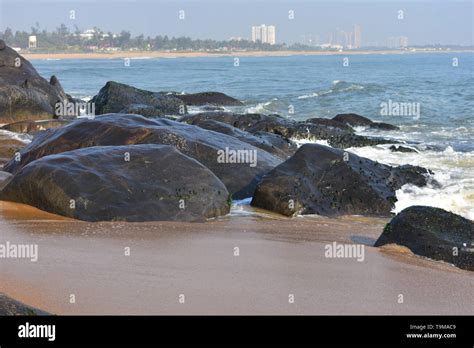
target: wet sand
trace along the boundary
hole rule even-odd
[[[35,264],[26,259],[0,259],[0,291],[29,305],[57,314],[434,314],[472,314],[474,307],[474,273],[460,270],[450,265],[418,257],[399,247],[380,249],[372,247],[388,219],[353,217],[333,219],[314,217],[285,218],[260,212],[248,212],[249,208],[233,209],[234,215],[203,223],[86,223],[63,218],[20,204],[0,202],[0,242],[21,243],[36,243],[39,247],[39,259]],[[325,258],[324,245],[332,242],[365,244],[365,260]],[[70,293],[76,296],[76,304],[69,303]],[[185,304],[179,303],[179,294],[185,294]],[[295,303],[288,303],[289,294],[294,294]],[[239,247],[240,256],[234,256],[234,247]],[[130,247],[130,256],[125,256],[125,247]],[[399,294],[403,295],[404,303],[398,303]]]

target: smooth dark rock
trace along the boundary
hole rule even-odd
[[[174,146],[146,144],[144,145],[112,146],[95,146],[43,157],[31,163],[18,172],[0,193],[0,199],[28,204],[49,212],[81,220],[92,221],[199,221],[227,214],[229,210],[229,194],[223,183],[208,169],[197,161],[181,153]]]
[[[2,293],[0,293],[0,316],[18,316],[16,315],[28,316],[51,315],[44,311],[26,305],[9,297]]]
[[[179,121],[185,123],[191,124],[195,124],[203,121],[204,120],[213,120],[221,122],[226,123],[242,130],[247,130],[252,127],[259,122],[267,120],[279,119],[283,122],[285,121],[281,117],[262,115],[264,114],[254,114],[250,113],[246,114],[241,114],[226,112],[205,112],[192,115],[186,115],[182,117]]]
[[[398,130],[399,127],[386,123],[380,122],[374,122],[367,118],[357,114],[353,113],[349,113],[345,114],[339,114],[335,116],[332,120],[348,125],[352,127],[359,127],[357,126],[366,127],[382,130]]]
[[[47,130],[36,135],[32,142],[21,152],[21,161],[10,160],[4,167],[5,171],[16,173],[27,164],[41,157],[85,147],[112,145],[148,144],[162,144],[173,145],[185,154],[197,160],[206,166],[222,180],[233,197],[237,199],[251,197],[257,183],[264,174],[282,162],[280,158],[231,136],[162,118],[150,119],[138,115],[124,114],[109,114],[96,117],[92,120],[86,119],[77,120],[63,127]],[[255,151],[257,158],[256,166],[252,167],[249,163],[219,163],[218,158],[218,151],[225,151],[226,148],[233,150],[245,150],[250,153]]]
[[[275,134],[264,132],[256,132],[252,134],[234,127],[225,123],[213,120],[207,119],[193,124],[202,128],[229,135],[254,146],[262,149],[285,160],[295,153],[297,149],[296,144],[289,140]]]
[[[154,110],[153,116],[178,115],[186,113],[186,106],[180,99],[173,95],[139,89],[134,87],[112,81],[106,82],[106,84],[92,100],[95,105],[95,110],[97,115],[111,113],[119,113],[129,107],[139,105],[152,107]]]
[[[414,149],[402,146],[399,146],[393,145],[389,147],[390,151],[395,152],[406,152],[404,153],[416,152],[414,153],[419,152]]]
[[[289,216],[300,214],[316,214],[329,216],[358,214],[363,215],[390,216],[396,198],[395,191],[408,182],[422,186],[426,185],[428,171],[422,168],[409,166],[397,167],[392,167],[378,163],[351,153],[344,155],[344,151],[317,144],[305,144],[291,158],[269,172],[258,184],[251,205]]]
[[[6,45],[4,41],[2,40],[0,40],[0,50],[1,50],[5,49]]]
[[[40,76],[31,64],[10,47],[7,46],[0,50],[0,123],[9,123],[24,120],[49,119],[55,117],[54,108],[57,102],[67,101],[67,97],[62,88],[58,82],[53,85]]]
[[[206,112],[193,115],[187,115],[181,118],[179,122],[184,122],[190,124],[198,124],[204,120],[213,120],[229,124],[235,127],[254,134],[258,132],[266,132],[279,135],[286,139],[299,140],[308,140],[312,141],[321,140],[327,140],[331,146],[339,148],[368,146],[388,143],[392,143],[395,141],[386,139],[361,136],[353,133],[353,132],[327,125],[302,122],[295,122],[276,115],[248,114],[239,114],[223,112]]]
[[[119,113],[130,114],[137,114],[146,117],[160,117],[164,114],[163,113],[159,107],[151,106],[152,105],[136,104],[130,104],[120,111]]]
[[[394,243],[408,247],[413,253],[436,260],[440,260],[451,263],[463,269],[474,271],[474,222],[442,209],[425,206],[412,206],[403,210],[386,225],[382,234],[376,242],[375,246],[379,247],[386,244]]]
[[[180,99],[188,105],[198,106],[203,105],[226,106],[240,106],[244,104],[242,102],[223,93],[217,92],[200,92],[202,93],[186,94],[173,94]]]
[[[347,113],[345,114],[339,114],[334,117],[333,120],[346,124],[348,124],[351,126],[370,126],[373,122],[373,121],[367,118],[357,114],[353,113]]]

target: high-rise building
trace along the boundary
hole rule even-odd
[[[408,37],[404,36],[400,36],[402,37],[399,37],[399,47],[403,48],[408,47]]]
[[[253,26],[252,29],[252,42],[262,41],[261,40],[261,31],[260,27],[257,26]]]
[[[266,42],[272,45],[274,45],[276,42],[276,30],[275,26],[268,26],[267,29],[267,40]]]
[[[353,46],[353,33],[351,32],[346,32],[345,35],[345,46],[349,48],[352,48]]]
[[[252,29],[252,41],[255,42],[267,43],[273,45],[276,43],[276,30],[275,26],[267,26],[263,24],[259,26],[253,26]]]
[[[354,48],[360,48],[361,46],[361,29],[360,25],[355,25],[354,28]]]

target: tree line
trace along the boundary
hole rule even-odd
[[[49,32],[45,29],[41,30],[38,24],[32,28],[30,32],[22,31],[14,31],[10,28],[6,28],[2,33],[0,30],[0,39],[2,39],[10,46],[24,49],[28,48],[28,39],[31,34],[37,36],[37,50],[58,51],[69,51],[73,50],[86,52],[96,50],[104,50],[112,48],[118,48],[122,50],[128,50],[132,49],[141,50],[175,50],[182,51],[191,50],[195,51],[204,50],[221,50],[225,48],[229,50],[253,50],[257,51],[300,50],[315,50],[315,47],[311,47],[300,44],[286,45],[285,43],[272,45],[265,43],[234,39],[221,41],[209,39],[193,39],[189,37],[170,37],[166,35],[160,35],[153,37],[141,35],[133,37],[129,31],[123,30],[117,34],[102,31],[99,27],[94,27],[94,32],[90,38],[81,37],[82,31],[75,25],[75,30],[71,31],[66,25],[62,24],[53,31]]]

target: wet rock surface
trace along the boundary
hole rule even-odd
[[[146,144],[146,145],[112,146],[99,146],[84,148],[43,157],[29,164],[16,174],[0,193],[0,199],[28,204],[49,212],[85,221],[199,221],[227,214],[229,210],[229,194],[223,183],[208,169],[197,161],[181,153],[174,146]]]
[[[398,145],[400,146],[393,145],[389,147],[390,151],[395,152],[403,152],[407,153],[414,152],[414,153],[419,152],[414,149],[409,147]]]
[[[181,152],[197,160],[206,166],[222,180],[234,198],[244,198],[252,196],[255,187],[260,178],[270,170],[282,162],[280,158],[231,136],[162,118],[156,119],[149,119],[138,115],[116,114],[108,114],[89,119],[83,119],[77,120],[63,127],[47,130],[37,135],[30,144],[21,151],[21,159],[17,162],[14,157],[5,165],[4,170],[12,173],[16,173],[27,164],[42,157],[86,147],[112,145],[153,144],[160,144],[173,145]],[[249,163],[224,160],[220,161],[219,152],[227,149],[237,151],[244,150],[243,154],[254,156],[255,163]]]
[[[234,127],[226,123],[208,119],[193,123],[194,125],[210,130],[229,135],[254,146],[262,149],[270,153],[283,159],[286,159],[296,152],[297,148],[296,144],[290,140],[284,138],[275,134],[266,132],[254,132],[253,134]]]
[[[367,118],[357,114],[351,113],[345,114],[339,114],[335,116],[332,120],[345,124],[349,125],[352,127],[368,127],[373,129],[386,130],[398,130],[399,127],[386,123],[382,122],[375,122]]]
[[[67,97],[56,77],[52,77],[50,82],[41,77],[31,64],[14,50],[6,45],[2,40],[0,52],[0,123],[8,123],[25,120],[49,119],[55,117],[55,103],[67,101]]]
[[[357,147],[393,143],[397,141],[387,139],[361,136],[354,134],[352,130],[348,130],[341,122],[328,120],[323,122],[296,122],[277,115],[249,114],[239,114],[224,112],[206,112],[193,115],[187,115],[182,117],[179,121],[191,124],[198,124],[205,120],[213,120],[229,124],[235,127],[253,134],[257,132],[265,132],[275,134],[287,139],[316,141],[319,140],[326,140],[330,146],[340,148]],[[341,127],[334,127],[335,123]]]
[[[458,215],[439,208],[424,206],[412,206],[403,210],[386,225],[382,234],[374,245],[378,247],[393,243],[407,247],[415,254],[451,263],[463,269],[474,271],[474,222],[464,218]]]
[[[201,93],[185,94],[171,93],[176,97],[182,100],[186,105],[199,106],[209,105],[210,106],[240,106],[244,104],[242,102],[221,92],[199,92]]]
[[[168,115],[183,115],[186,111],[186,107],[182,101],[173,95],[139,89],[125,84],[109,81],[90,102],[95,103],[95,111],[97,115],[112,113],[123,113],[138,110],[145,110],[146,115],[150,115],[154,117]]]
[[[393,205],[396,200],[395,191],[405,184],[410,183],[421,186],[427,185],[429,172],[425,168],[411,166],[391,167],[340,150],[317,144],[305,144],[292,157],[268,173],[258,184],[251,205],[289,216],[300,214],[314,214],[330,216],[343,215],[361,215],[390,216]]]
[[[9,297],[2,293],[0,293],[0,316],[18,316],[16,315],[27,316],[50,315],[50,314],[44,311],[26,305]]]

